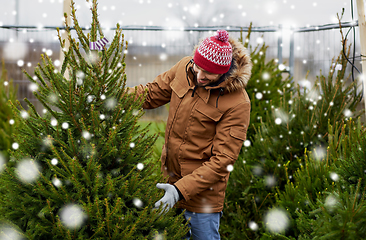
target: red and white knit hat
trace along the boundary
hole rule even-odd
[[[229,71],[232,59],[232,45],[228,42],[229,36],[228,32],[224,30],[217,30],[216,35],[207,38],[203,40],[196,50],[194,56],[194,61],[198,66],[207,71],[211,73],[218,74],[223,74]]]

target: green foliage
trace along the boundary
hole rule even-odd
[[[361,96],[355,92],[356,83],[346,84],[348,79],[345,75],[347,63],[345,56],[341,55],[333,61],[334,65],[329,70],[328,77],[320,73],[311,89],[303,89],[298,86],[292,94],[288,94],[273,96],[273,103],[276,97],[278,105],[272,104],[264,116],[265,116],[253,135],[247,135],[251,142],[249,147],[244,146],[231,174],[227,189],[226,206],[224,211],[230,213],[224,216],[221,226],[222,235],[226,239],[255,239],[273,237],[277,234],[268,234],[263,217],[269,209],[276,204],[276,192],[284,190],[300,166],[301,161],[304,157],[305,149],[309,150],[314,154],[314,158],[320,159],[324,158],[328,140],[328,120],[333,126],[337,122],[350,116],[345,115],[350,112],[356,117],[361,113],[354,113]],[[255,232],[247,225],[251,221],[257,223],[259,227]],[[342,70],[335,71],[335,64],[342,64]],[[271,93],[277,92],[277,88],[270,89]],[[302,195],[297,200],[303,203]],[[252,98],[252,104],[259,100]],[[255,115],[255,107],[250,114]],[[234,233],[232,229],[242,229]],[[250,95],[253,89],[248,89]],[[238,212],[238,208],[244,210]],[[297,230],[293,230],[295,236]]]
[[[249,47],[251,59],[253,64],[251,77],[247,85],[246,89],[251,99],[251,107],[250,126],[247,133],[248,136],[253,136],[257,128],[261,126],[261,122],[267,122],[267,118],[272,116],[268,112],[272,107],[277,108],[281,103],[281,98],[290,99],[290,95],[294,90],[294,84],[291,77],[283,70],[279,70],[279,65],[274,59],[266,60],[268,47],[263,43],[262,45],[258,45],[254,48],[248,44],[250,38],[252,25],[250,25],[247,35],[244,40],[242,33],[239,41],[247,48]]]
[[[11,101],[14,119],[19,125],[19,132],[14,139],[20,147],[11,151],[11,158],[0,178],[0,219],[14,231],[22,232],[28,239],[149,239],[157,238],[180,239],[186,234],[186,228],[182,221],[182,216],[178,216],[171,212],[165,215],[158,215],[159,211],[153,210],[153,204],[163,196],[154,185],[162,178],[154,174],[157,163],[149,159],[157,136],[149,134],[147,127],[142,128],[137,123],[142,114],[141,107],[143,97],[125,92],[126,77],[125,73],[124,52],[126,48],[122,31],[118,24],[114,38],[109,48],[99,52],[89,49],[89,42],[97,40],[98,32],[101,39],[103,34],[99,26],[96,0],[94,0],[92,10],[93,19],[90,33],[85,35],[78,23],[72,1],[72,16],[78,40],[71,38],[71,27],[67,24],[66,29],[70,46],[64,53],[66,57],[59,72],[47,55],[42,56],[42,62],[35,70],[36,80],[25,72],[31,81],[39,87],[34,93],[47,111],[42,117],[26,98],[29,110],[25,111],[18,102]],[[66,43],[60,38],[61,47],[65,49]],[[66,212],[71,211],[71,215]]]
[[[16,124],[11,124],[10,121],[13,117],[13,113],[12,113],[11,108],[7,103],[9,100],[14,101],[16,100],[16,94],[17,90],[14,86],[12,80],[8,80],[7,72],[4,62],[2,62],[2,69],[0,79],[0,159],[2,155],[4,158],[8,158],[8,150],[13,142],[12,136],[16,128]]]
[[[292,219],[291,231],[288,231],[286,235],[290,235],[299,239],[363,239],[366,233],[365,223],[366,219],[365,180],[364,172],[365,168],[366,131],[361,125],[360,120],[356,123],[351,120],[344,124],[329,125],[329,146],[327,150],[327,158],[321,161],[315,159],[310,155],[305,155],[305,163],[294,175],[293,182],[288,182],[283,192],[278,191],[277,200],[277,204],[286,207]],[[359,168],[364,173],[359,175]]]

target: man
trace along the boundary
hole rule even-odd
[[[138,94],[143,94],[147,87],[147,96],[142,108],[148,109],[155,108],[170,102],[165,138],[165,144],[162,151],[161,164],[163,174],[168,177],[168,183],[158,183],[157,188],[165,190],[165,196],[155,204],[156,209],[162,204],[168,208],[172,208],[178,201],[177,208],[186,209],[185,218],[190,220],[190,233],[194,239],[220,239],[219,231],[219,223],[222,212],[228,178],[245,139],[250,117],[250,100],[245,90],[246,85],[250,77],[252,65],[249,54],[241,43],[231,38],[225,30],[219,30],[215,36],[204,39],[195,49],[193,57],[185,57],[169,70],[156,77],[154,81],[144,86],[137,86]]]

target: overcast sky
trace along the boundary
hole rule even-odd
[[[337,23],[336,14],[341,12],[344,7],[346,12],[342,21],[351,21],[351,0],[229,0],[126,0],[98,0],[101,24],[105,27],[115,27],[117,22],[123,25],[183,26],[192,25],[209,25],[214,26],[219,25],[248,26],[251,21],[255,27],[277,25],[281,24],[286,26],[305,27],[309,25],[320,25],[332,23]],[[19,25],[50,26],[58,26],[62,24],[63,8],[63,0],[0,0],[0,25],[15,25],[18,20]],[[90,25],[90,15],[86,0],[75,0],[78,10],[77,14],[81,25]],[[357,9],[354,5],[354,17],[357,21]],[[17,11],[17,1],[19,7]]]

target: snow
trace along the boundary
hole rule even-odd
[[[133,204],[138,208],[142,208],[143,207],[143,203],[140,199],[136,198],[133,199]]]
[[[264,39],[262,37],[258,37],[256,40],[257,44],[262,45],[264,43]]]
[[[91,135],[88,131],[84,130],[82,133],[83,138],[87,139],[85,140],[90,140],[91,139]]]
[[[117,100],[114,98],[110,98],[106,100],[105,103],[105,107],[109,110],[111,110],[115,108],[117,104]]]
[[[258,93],[257,92],[255,96],[257,100],[258,99],[259,100],[263,98],[263,94],[259,92]]]
[[[52,145],[52,138],[50,137],[45,137],[43,140],[43,142],[44,146],[49,147]]]
[[[60,210],[60,219],[63,225],[68,228],[71,229],[76,229],[81,227],[84,223],[87,218],[87,216],[83,210],[81,206],[74,204],[69,204],[65,206]]]
[[[335,181],[335,182],[339,180],[339,175],[336,173],[335,172],[331,172],[330,174],[330,178],[334,181]]]
[[[50,122],[52,126],[57,126],[58,123],[56,119],[52,118],[54,119],[51,119],[51,122]]]
[[[258,176],[262,175],[263,171],[263,168],[261,166],[257,165],[258,166],[254,166],[252,172],[253,170],[253,174],[257,176]]]
[[[132,111],[134,112],[132,113],[135,117],[136,116],[139,114],[140,110],[136,109]]]
[[[56,94],[52,93],[48,96],[48,100],[53,103],[56,103],[58,100],[58,98]]]
[[[335,206],[338,202],[338,199],[333,195],[329,195],[325,200],[325,207],[329,210],[333,210]]]
[[[158,233],[156,233],[153,239],[154,240],[166,240],[166,239],[162,234]]]
[[[277,182],[275,176],[271,175],[269,175],[265,176],[265,179],[264,179],[266,187],[272,188],[273,187],[277,184]]]
[[[27,119],[29,116],[28,112],[27,112],[24,110],[23,109],[20,113],[21,117],[25,119]]]
[[[211,213],[213,212],[212,207],[211,205],[207,203],[207,199],[205,198],[203,198],[202,201],[203,209],[202,207],[202,212],[205,213]]]
[[[348,109],[345,109],[343,112],[343,114],[347,117],[351,117],[352,115],[352,111]]]
[[[227,167],[227,171],[232,172],[234,169],[233,165],[229,164]]]
[[[61,125],[63,129],[68,129],[69,128],[69,124],[67,122],[63,122],[65,123],[61,123],[63,124]]]
[[[306,79],[298,81],[299,86],[301,87],[299,88],[307,88],[305,89],[310,90],[312,86],[310,85],[312,85],[310,81]]]
[[[21,59],[17,61],[17,65],[20,67],[22,67],[24,65],[24,61]]]
[[[138,163],[137,165],[137,169],[140,170],[142,170],[144,168],[144,164],[142,163]]]
[[[281,72],[282,71],[286,70],[286,66],[285,65],[281,63],[282,64],[279,64],[278,68]]]
[[[55,158],[54,157],[51,161],[52,166],[53,165],[57,165],[58,164],[58,160]]]
[[[164,53],[162,53],[161,55],[160,53],[159,59],[162,61],[166,61],[168,59],[168,55]]]
[[[266,72],[265,71],[262,75],[263,80],[269,80],[270,78],[270,74]]]
[[[97,63],[98,59],[99,59],[98,54],[96,51],[90,51],[88,55],[87,54],[87,59],[89,62],[89,63],[93,64]]]
[[[0,226],[0,240],[25,240],[25,239],[21,234],[21,233],[11,226],[7,224],[3,224],[1,225]]]
[[[28,52],[28,48],[27,44],[23,42],[14,41],[10,41],[6,43],[3,49],[4,49],[4,59],[8,61],[13,61],[21,59],[25,59],[24,58]]]
[[[5,167],[6,161],[6,159],[4,155],[0,152],[0,174],[2,172]]]
[[[32,183],[37,180],[38,176],[39,178],[40,171],[39,173],[40,168],[37,162],[36,162],[31,159],[22,159],[17,165],[16,169],[16,173],[18,177],[22,182],[27,183]]]
[[[276,118],[275,121],[276,124],[279,125],[282,123],[282,122],[281,118]]]
[[[340,64],[336,64],[335,69],[335,71],[339,71],[342,70],[342,65]]]
[[[96,96],[90,95],[87,97],[87,101],[90,103],[96,98],[94,97]]]
[[[59,61],[58,59],[54,61],[54,65],[57,67],[60,66],[61,63],[60,60]]]
[[[62,185],[61,179],[60,181],[59,179],[55,177],[55,178],[52,179],[52,183],[57,187],[61,187]]]
[[[12,145],[12,147],[15,151],[16,150],[19,148],[19,144],[16,142],[15,141]]]
[[[257,223],[253,221],[250,221],[248,224],[249,228],[254,231],[257,231],[259,227]]]
[[[279,233],[284,231],[289,227],[289,223],[290,223],[288,214],[283,210],[278,208],[275,208],[270,210],[265,214],[264,219],[265,227],[271,232],[275,233]]]
[[[325,157],[327,153],[326,154],[326,149],[323,147],[317,147],[313,149],[312,154],[313,158],[319,161],[323,159],[325,158],[323,157]]]

